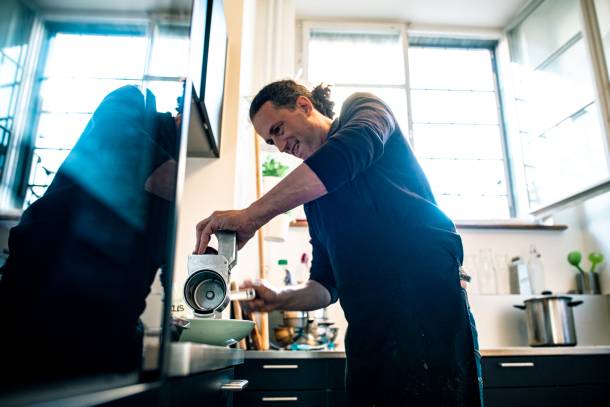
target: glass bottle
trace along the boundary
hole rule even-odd
[[[532,244],[530,248],[529,256],[527,265],[532,293],[536,295],[540,295],[546,288],[545,285],[544,272],[543,265],[541,259],[541,254],[537,251],[536,246]]]
[[[477,273],[479,280],[479,292],[482,294],[497,294],[497,282],[495,270],[493,262],[493,254],[491,249],[482,249],[479,253],[479,263]]]

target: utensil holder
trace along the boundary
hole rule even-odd
[[[576,274],[576,278],[578,293],[583,294],[601,294],[600,286],[599,281],[599,277],[598,273],[594,272],[587,272],[583,273]]]

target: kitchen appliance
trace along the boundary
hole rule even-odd
[[[527,265],[523,262],[521,258],[517,256],[511,259],[511,263],[509,267],[509,285],[511,294],[532,295],[532,290],[530,282],[530,277]]]
[[[577,343],[572,307],[582,304],[582,301],[572,301],[572,297],[561,295],[553,295],[549,292],[544,292],[542,296],[530,298],[524,301],[524,305],[514,305],[514,307],[526,311],[527,323],[528,339],[530,346],[536,347],[551,346],[575,346]]]
[[[184,296],[186,303],[194,312],[195,318],[220,318],[220,314],[230,302],[229,284],[230,280],[230,271],[237,262],[237,253],[236,232],[220,230],[215,233],[218,240],[218,254],[189,255],[187,268],[188,276],[184,286]]]

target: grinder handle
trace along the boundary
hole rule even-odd
[[[237,258],[237,249],[236,232],[227,230],[219,230],[215,233],[218,240],[218,254],[224,256],[228,261],[228,266],[229,270],[236,264]]]

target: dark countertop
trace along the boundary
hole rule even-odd
[[[585,355],[610,354],[610,345],[606,346],[587,346],[565,347],[513,347],[491,348],[484,348],[480,350],[481,356],[486,357],[519,356],[537,356],[560,355]],[[245,359],[322,359],[345,358],[345,351],[283,351],[271,350],[269,351],[245,351]]]

